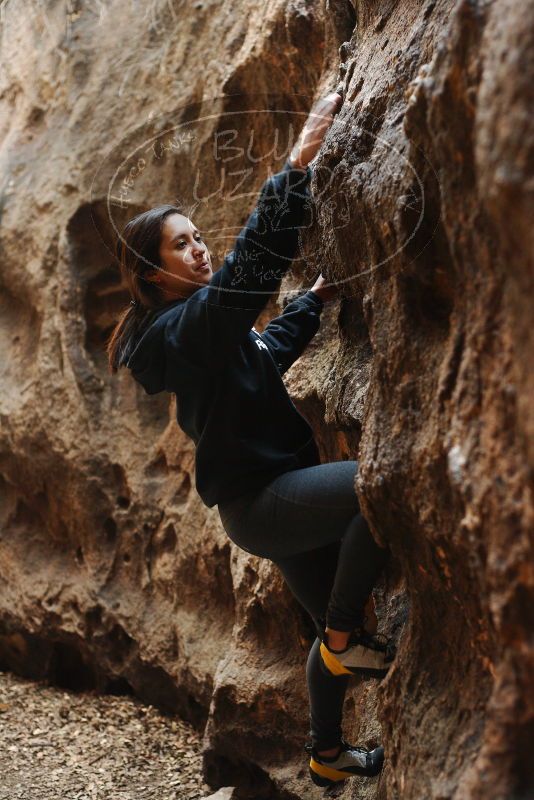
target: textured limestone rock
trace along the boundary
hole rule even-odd
[[[219,790],[204,800],[231,800],[235,795],[235,787],[224,787]]]
[[[531,695],[532,565],[532,268],[533,64],[532,1],[336,2],[151,3],[142,7],[120,1],[35,8],[23,16],[3,7],[5,68],[1,79],[2,243],[0,346],[2,369],[0,460],[0,664],[24,674],[49,677],[63,685],[132,692],[193,721],[204,732],[205,774],[213,788],[234,785],[253,798],[320,797],[308,782],[302,744],[308,728],[304,665],[313,630],[272,566],[233,547],[220,526],[216,509],[206,510],[193,491],[193,448],[176,426],[172,397],[147,397],[127,374],[107,375],[102,343],[128,298],[110,254],[115,231],[133,212],[163,202],[182,201],[212,237],[211,250],[220,256],[229,248],[263,176],[282,162],[283,148],[315,98],[342,82],[346,101],[328,135],[312,183],[318,215],[283,291],[308,285],[319,269],[342,286],[342,298],[325,309],[320,333],[286,376],[293,398],[315,427],[323,459],[360,458],[359,497],[378,538],[388,542],[395,558],[375,594],[380,629],[399,638],[398,662],[385,682],[354,683],[345,707],[346,738],[370,746],[382,741],[388,758],[380,779],[351,781],[343,797],[523,800],[532,794],[529,745],[534,730]],[[232,177],[214,156],[214,142],[244,147]],[[278,309],[273,301],[257,327]]]

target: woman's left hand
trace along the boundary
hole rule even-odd
[[[312,287],[311,290],[321,298],[325,302],[338,297],[338,288],[335,284],[327,283],[321,273]]]

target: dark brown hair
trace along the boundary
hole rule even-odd
[[[163,224],[166,217],[173,213],[183,214],[183,210],[175,205],[164,204],[137,215],[126,224],[116,244],[116,256],[123,280],[129,289],[135,305],[129,302],[107,341],[106,348],[109,370],[114,375],[124,363],[124,356],[132,339],[150,316],[152,311],[165,305],[165,295],[157,284],[146,277],[146,273],[161,267],[159,251]]]

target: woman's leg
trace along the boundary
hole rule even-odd
[[[356,514],[350,522],[341,542],[337,569],[327,611],[327,628],[336,631],[343,631],[349,633],[356,627],[364,623],[364,607],[372,591],[390,556],[390,549],[379,547],[371,534],[368,524],[362,514]],[[346,646],[347,636],[341,646]]]
[[[321,754],[328,755],[334,755],[333,750],[337,749],[342,737],[342,722],[344,701],[350,675],[344,675],[334,676],[326,670],[320,652],[321,640],[317,637],[314,641],[309,653],[306,666],[306,675],[308,688],[310,735],[313,747]]]
[[[357,461],[341,461],[328,463],[291,471],[277,477],[265,487],[219,508],[222,522],[230,538],[239,546],[256,555],[268,558],[280,565],[287,559],[332,543],[342,541],[332,592],[327,609],[327,626],[336,630],[349,632],[363,623],[365,605],[373,587],[389,556],[389,549],[380,547],[373,538],[365,520],[359,512],[359,506],[354,484],[357,467]],[[314,582],[299,573],[298,585],[286,575],[289,587],[306,608],[306,596],[314,593]]]
[[[340,542],[335,542],[327,546],[299,554],[286,559],[279,559],[274,562],[280,569],[288,586],[301,605],[308,611],[315,625],[318,635],[310,649],[306,666],[306,673],[309,702],[309,732],[312,743],[319,753],[327,754],[338,746],[342,735],[342,721],[344,700],[350,675],[333,676],[325,667],[319,650],[326,623],[326,614],[338,564]]]
[[[377,545],[360,513],[354,485],[357,461],[328,463],[284,473],[262,489],[219,507],[223,524],[230,538],[239,546],[253,554],[268,558],[278,565],[291,591],[313,618],[319,634],[324,633],[325,626],[342,631],[349,631],[363,623],[365,605],[389,552]],[[311,710],[310,714],[312,739],[320,751],[332,748],[332,740],[339,742],[343,701],[349,675],[333,676],[325,671],[316,641],[310,652],[307,671]],[[335,559],[325,545],[338,545]]]

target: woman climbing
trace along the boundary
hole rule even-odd
[[[290,590],[312,618],[317,634],[308,656],[306,672],[310,705],[310,776],[317,785],[329,786],[354,775],[375,776],[383,766],[383,746],[369,750],[347,743],[341,731],[343,702],[350,675],[385,676],[396,650],[390,640],[365,630],[365,606],[390,553],[376,543],[360,511],[355,489],[356,461],[321,463],[311,427],[290,399],[282,377],[318,330],[323,303],[336,296],[321,275],[310,289],[292,301],[260,333],[252,326],[271,295],[276,292],[296,253],[299,228],[309,222],[311,163],[343,99],[335,92],[313,106],[305,126],[282,169],[263,183],[256,206],[219,269],[213,273],[210,251],[194,223],[173,205],[161,205],[129,220],[117,245],[117,256],[132,299],[109,340],[108,354],[111,373],[125,364],[149,395],[165,390],[177,395],[177,423],[194,442],[196,490],[207,507],[217,505],[224,530],[238,547],[277,564]]]

